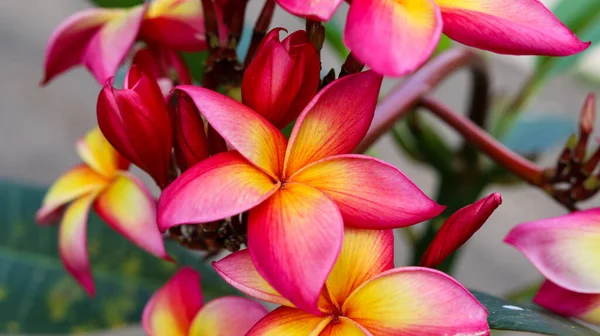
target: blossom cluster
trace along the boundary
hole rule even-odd
[[[221,297],[204,304],[197,271],[184,267],[148,301],[142,320],[145,331],[151,335],[488,335],[487,309],[463,286],[447,274],[433,269],[463,244],[482,226],[502,200],[496,192],[448,216],[418,266],[394,268],[394,229],[411,226],[441,215],[445,208],[432,200],[396,167],[378,159],[353,152],[368,132],[375,112],[383,77],[406,75],[420,67],[431,55],[442,33],[469,46],[500,53],[517,54],[570,55],[584,50],[589,44],[580,41],[537,0],[352,0],[344,33],[346,45],[370,70],[348,74],[327,84],[321,81],[319,52],[309,32],[301,30],[280,38],[284,28],[275,28],[265,35],[236,86],[242,93],[237,97],[218,87],[204,87],[194,82],[179,52],[226,48],[231,24],[228,13],[234,1],[157,0],[127,9],[90,9],[74,15],[56,29],[48,43],[43,84],[75,65],[85,65],[103,87],[96,102],[98,125],[76,144],[82,163],[69,170],[49,190],[38,213],[39,222],[46,223],[62,215],[59,238],[60,254],[66,269],[91,296],[95,290],[86,248],[86,219],[91,207],[111,227],[147,252],[169,261],[162,235],[175,239],[188,226],[225,233],[210,243],[236,251],[212,264],[226,282],[248,295],[280,306],[271,312],[255,301],[240,297]],[[600,323],[600,282],[597,259],[584,259],[600,247],[600,227],[596,210],[518,226],[505,240],[525,253],[548,279],[535,302],[561,313]],[[279,5],[291,13],[315,21],[328,21],[342,0],[278,0]],[[128,169],[132,163],[148,174],[162,191],[158,201]],[[208,2],[217,25],[216,41],[210,41],[204,16]],[[121,87],[113,79],[119,66],[129,66]],[[290,127],[289,137],[281,130]]]

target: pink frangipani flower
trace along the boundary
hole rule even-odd
[[[596,208],[557,217],[521,224],[513,229],[505,238],[505,242],[515,247],[523,253],[547,279],[533,301],[546,308],[567,316],[573,316],[594,323],[600,324],[600,209]]]
[[[249,211],[248,224],[248,240],[249,252],[260,274],[275,288],[297,306],[308,312],[318,312],[317,303],[323,285],[339,253],[342,244],[344,220],[347,226],[363,228],[386,229],[412,225],[438,215],[444,208],[430,199],[396,168],[379,160],[367,156],[350,154],[365,135],[372,119],[382,78],[370,71],[347,76],[332,83],[323,89],[312,99],[301,113],[292,131],[289,143],[279,130],[254,111],[234,100],[213,91],[193,86],[181,86],[176,89],[188,95],[210,124],[235,150],[215,155],[190,168],[162,192],[159,202],[159,228],[164,231],[173,226],[188,223],[207,223]]]
[[[488,335],[487,311],[463,286],[446,274],[432,269],[417,267],[407,267],[393,268],[394,238],[391,230],[370,230],[346,228],[343,245],[339,257],[320,294],[317,312],[307,312],[295,306],[262,278],[255,268],[247,250],[236,252],[213,264],[218,273],[231,285],[244,292],[259,299],[281,305],[258,322],[246,335],[251,336],[325,336],[340,335],[351,336],[436,335]]]
[[[109,226],[146,251],[165,260],[171,260],[165,250],[163,239],[156,222],[156,203],[149,191],[139,180],[125,170],[130,164],[112,148],[97,127],[77,143],[77,152],[84,163],[73,168],[58,179],[51,187],[44,198],[42,206],[36,214],[36,219],[41,225],[52,221],[61,210],[65,209],[60,225],[59,236],[59,253],[66,269],[90,295],[94,295],[94,284],[88,258],[86,242],[86,224],[89,211],[92,206],[96,212]]]
[[[259,320],[268,313],[266,308],[257,302],[243,297],[229,296],[221,297],[213,300],[204,305],[199,273],[188,267],[184,267],[177,272],[167,283],[156,292],[148,302],[143,312],[142,323],[145,332],[150,336],[243,336]]]
[[[351,0],[345,31],[345,42],[355,56],[376,71],[384,75],[401,76],[414,71],[426,61],[435,49],[442,33],[459,42],[470,46],[502,54],[523,55],[527,54],[555,56],[567,56],[583,51],[591,44],[582,42],[565,26],[538,0]],[[293,14],[324,21],[330,19],[342,0],[276,0],[279,4]]]
[[[101,8],[88,9],[74,14],[59,25],[50,36],[46,50],[43,85],[46,84],[56,76],[77,65],[84,65],[94,76],[99,83],[103,84],[114,75],[137,39],[159,46],[176,50],[193,51],[205,50],[206,45],[201,4],[199,0],[154,0],[148,4],[144,4],[127,9]]]

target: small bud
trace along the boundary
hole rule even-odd
[[[137,66],[133,66],[126,76],[123,90],[115,89],[110,83],[106,84],[100,93],[97,104],[97,116],[99,126],[109,143],[124,157],[149,174],[161,188],[168,186],[172,144],[172,130],[171,121],[164,98],[157,82],[152,76],[141,71]]]
[[[579,125],[580,131],[583,135],[584,134],[590,135],[593,130],[595,118],[596,98],[594,94],[590,93],[587,97],[581,112],[581,117]]]
[[[494,193],[474,203],[460,209],[453,214],[446,220],[429,246],[421,260],[421,265],[427,267],[435,267],[444,261],[443,260],[464,244],[474,233],[478,231],[493,212],[502,202],[500,193]]]
[[[173,50],[165,48],[153,47],[145,47],[138,50],[134,55],[132,63],[138,66],[142,72],[153,75],[159,82],[167,80],[170,84],[170,88],[161,86],[164,95],[168,94],[174,86],[180,84],[192,84],[191,75],[183,59]]]
[[[177,163],[182,172],[188,169],[197,163],[209,157],[209,153],[208,140],[205,131],[205,126],[198,110],[189,97],[183,94],[175,93],[169,106],[171,107],[174,121],[174,152]]]
[[[283,128],[295,119],[317,91],[319,85],[320,71],[320,60],[316,50],[309,40],[306,31],[296,31],[280,42],[278,35],[282,28],[275,28],[269,32],[257,50],[256,55],[245,72],[242,83],[242,99],[243,103],[253,109],[279,128]]]

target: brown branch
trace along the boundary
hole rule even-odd
[[[481,110],[483,105],[487,108],[488,85],[483,83],[487,83],[487,78],[484,61],[481,56],[469,50],[457,48],[441,54],[429,62],[402,83],[393,89],[391,93],[378,104],[371,126],[367,134],[354,152],[361,153],[368,149],[374,142],[415,106],[424,95],[428,93],[450,75],[463,67],[469,67],[473,74],[473,90],[470,111]],[[480,112],[469,112],[469,115],[476,115]]]
[[[544,174],[542,168],[509,149],[490,135],[471,120],[451,110],[440,102],[429,96],[425,96],[420,101],[419,105],[430,111],[458,132],[467,142],[487,155],[496,162],[522,179],[537,186],[542,186],[545,182]]]
[[[271,23],[274,12],[275,6],[275,0],[266,0],[266,1],[258,18],[253,31],[253,35],[251,41],[245,60],[244,65],[246,69],[254,57],[258,47],[266,35],[268,29]]]

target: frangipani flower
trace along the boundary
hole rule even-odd
[[[521,224],[513,229],[505,238],[505,242],[515,247],[523,253],[548,280],[542,287],[533,301],[546,308],[568,316],[574,316],[587,321],[600,324],[600,209],[596,208],[553,218]]]
[[[268,33],[257,50],[256,55],[244,73],[242,84],[242,100],[244,104],[260,114],[278,128],[284,128],[292,121],[296,119],[302,110],[316,93],[320,83],[320,61],[318,52],[310,41],[306,31],[300,30],[291,34],[280,43],[279,38],[279,32],[284,28],[275,28]]]
[[[156,292],[148,302],[143,312],[142,323],[145,332],[150,336],[243,336],[259,320],[268,313],[266,308],[257,302],[243,297],[227,296],[214,299],[203,306],[203,296],[200,284],[200,274],[191,268],[185,267],[177,272],[167,283]]]
[[[111,227],[144,250],[163,259],[170,260],[165,250],[163,240],[156,223],[156,208],[155,201],[145,186],[136,178],[126,171],[129,164],[111,147],[98,128],[95,128],[77,143],[77,152],[84,163],[73,168],[58,179],[51,187],[44,198],[42,206],[36,214],[36,219],[41,225],[55,218],[57,213],[65,209],[60,225],[59,236],[59,252],[64,265],[67,270],[92,297],[95,290],[86,245],[86,224],[89,211],[92,206],[98,215]]]
[[[420,262],[421,266],[430,267],[435,267],[442,263],[447,257],[458,249],[472,237],[483,225],[491,215],[502,202],[500,193],[494,193],[472,204],[470,204],[454,212],[443,224],[425,252]]]
[[[108,78],[114,76],[136,39],[177,50],[198,51],[206,48],[202,10],[199,0],[153,0],[149,5],[145,4],[126,9],[102,8],[94,8],[81,11],[68,18],[55,29],[49,39],[46,51],[44,79],[41,84],[46,84],[56,76],[77,65],[85,65],[100,84],[104,84]]]
[[[538,0],[352,0],[345,29],[345,42],[357,58],[381,74],[399,76],[412,72],[423,64],[435,49],[442,32],[452,39],[469,46],[503,54],[523,55],[527,54],[557,56],[566,56],[581,52],[591,44],[582,42],[566,27]],[[276,0],[279,4],[293,14],[325,21],[329,20],[342,0]]]
[[[344,222],[351,227],[385,229],[411,225],[438,215],[444,209],[429,198],[395,167],[370,157],[350,154],[365,135],[372,119],[382,78],[370,71],[347,76],[332,83],[320,91],[301,113],[292,131],[289,143],[279,130],[254,111],[232,99],[210,90],[189,86],[181,86],[176,89],[189,95],[208,122],[235,150],[215,155],[190,168],[162,192],[159,202],[159,228],[164,231],[173,226],[188,223],[207,223],[249,211],[248,224],[248,240],[249,252],[260,274],[275,288],[297,306],[308,312],[318,312],[317,301],[323,284],[335,262],[342,243]]]
[[[393,268],[394,238],[391,230],[367,230],[346,228],[342,250],[336,263],[321,293],[318,313],[306,312],[297,308],[284,296],[279,293],[265,281],[254,267],[248,250],[236,252],[213,264],[218,273],[233,286],[246,293],[262,300],[282,305],[264,317],[248,332],[247,336],[300,336],[361,335],[372,336],[415,335],[488,335],[487,311],[463,286],[446,274],[432,269],[417,267],[407,267]]]

